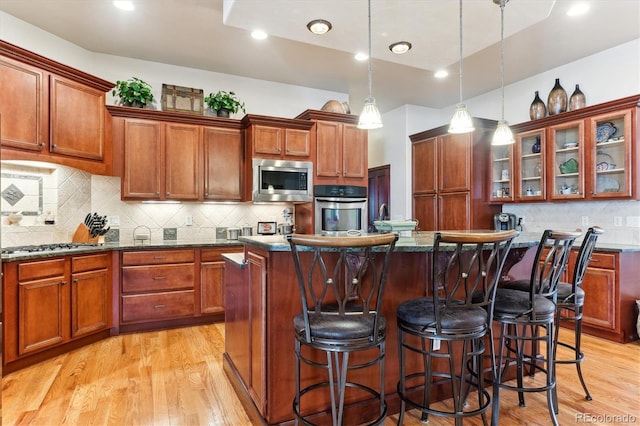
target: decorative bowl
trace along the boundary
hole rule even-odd
[[[617,131],[617,129],[612,122],[605,122],[596,126],[596,143],[601,143],[606,141],[610,138],[614,136]]]
[[[568,142],[563,145],[563,148],[567,149],[568,148],[574,148],[578,146],[578,142]]]
[[[563,174],[577,173],[578,171],[578,162],[574,158],[570,158],[565,162],[559,165],[560,172]]]
[[[418,223],[417,221],[413,220],[374,220],[373,224],[378,232],[392,232],[411,231],[415,229]]]

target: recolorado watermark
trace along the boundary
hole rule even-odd
[[[576,423],[610,424],[618,423],[621,424],[630,424],[637,423],[639,419],[636,416],[628,414],[617,415],[609,414],[602,414],[580,413],[576,413]]]

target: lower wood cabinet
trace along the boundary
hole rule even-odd
[[[71,256],[66,256],[22,262],[8,262],[3,264],[4,282],[3,315],[4,329],[3,363],[5,367],[15,362],[20,366],[20,361],[31,358],[38,360],[46,358],[46,352],[101,332],[108,333],[112,323],[112,252],[105,253]],[[11,366],[5,372],[15,369]]]

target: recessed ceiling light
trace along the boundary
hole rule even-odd
[[[321,19],[310,21],[307,25],[308,30],[313,33],[317,35],[321,35],[326,33],[332,29],[332,24],[328,21]]]
[[[568,17],[569,16],[577,16],[585,14],[589,9],[590,8],[589,4],[585,3],[577,3],[572,6],[571,6],[567,12]]]
[[[354,58],[358,61],[365,61],[368,59],[368,55],[367,54],[362,52],[359,52],[355,54]]]
[[[411,49],[412,47],[411,43],[406,41],[400,41],[389,45],[389,49],[394,53],[397,54],[401,54],[405,53]]]
[[[256,30],[252,31],[251,35],[254,39],[261,40],[266,39],[268,36],[269,35],[265,32],[261,30]]]
[[[133,11],[135,7],[134,6],[133,2],[129,0],[114,0],[113,3],[114,6],[122,10],[129,11]]]
[[[449,73],[445,70],[439,70],[434,73],[434,77],[440,79],[447,77]]]

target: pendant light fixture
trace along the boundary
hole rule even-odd
[[[500,53],[501,75],[501,94],[502,100],[501,119],[498,124],[492,140],[492,145],[506,145],[515,143],[512,131],[509,127],[507,122],[504,118],[504,107],[505,103],[504,88],[504,8],[508,0],[493,0],[494,3],[499,5],[501,10],[501,40]]]
[[[459,134],[471,132],[474,130],[473,121],[463,102],[462,89],[463,71],[462,73],[463,53],[463,32],[462,9],[462,0],[459,0],[459,59],[459,102],[456,106],[456,109],[450,123],[449,132]]]
[[[372,68],[371,45],[371,0],[368,0],[368,81],[368,90],[369,96],[365,99],[365,103],[359,118],[359,121],[357,127],[361,129],[375,129],[380,128],[383,126],[380,113],[376,105],[375,100],[372,95]]]

